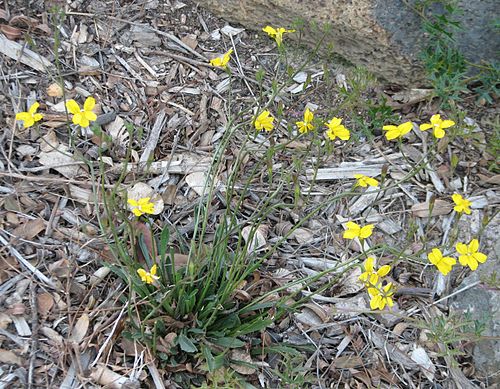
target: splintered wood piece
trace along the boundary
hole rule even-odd
[[[368,187],[365,191],[349,208],[349,213],[354,216],[360,213],[368,207],[372,205],[377,198],[383,194],[378,187]]]
[[[381,164],[367,165],[363,163],[342,163],[339,167],[323,168],[318,169],[315,177],[315,169],[310,169],[306,170],[306,176],[308,180],[325,181],[344,179],[354,179],[354,174],[361,174],[372,177],[378,176],[381,174],[383,165]]]
[[[165,126],[166,122],[166,114],[165,110],[161,110],[158,114],[155,122],[152,129],[149,134],[146,145],[145,144],[144,150],[140,158],[139,163],[147,163],[153,155],[155,149],[158,143],[159,138],[162,130]]]
[[[48,72],[53,68],[53,64],[48,60],[37,53],[34,52],[23,45],[16,42],[10,40],[4,35],[0,33],[0,53],[5,55],[30,67],[38,71],[43,72]]]

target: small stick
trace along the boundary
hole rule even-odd
[[[53,281],[48,278],[25,259],[23,257],[15,248],[11,246],[9,242],[0,234],[0,242],[4,245],[9,248],[9,250],[14,257],[25,267],[33,273],[38,279],[54,289],[58,289],[57,288]],[[4,232],[1,229],[0,232]]]

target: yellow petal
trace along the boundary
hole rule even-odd
[[[270,26],[266,26],[267,27],[263,28],[263,31],[272,36],[274,36],[278,33],[277,32],[274,28]]]
[[[373,272],[375,260],[373,257],[368,257],[365,262],[364,265],[365,270],[370,273]]]
[[[392,131],[397,129],[397,127],[393,125],[385,125],[387,126],[383,126],[383,130],[388,131]]]
[[[211,60],[210,61],[210,65],[214,66],[215,67],[221,67],[222,65],[222,59],[219,57],[217,57]]]
[[[396,130],[391,130],[386,133],[386,139],[388,140],[392,140],[398,138],[400,135],[398,131]]]
[[[83,114],[84,118],[90,122],[91,121],[95,121],[97,119],[97,115],[94,112],[90,111],[85,111]]]
[[[442,274],[446,276],[450,271],[451,270],[446,264],[442,263],[437,265],[436,265],[438,269]]]
[[[75,114],[79,113],[81,112],[80,108],[78,104],[75,100],[68,100],[66,103],[66,107],[70,113]],[[75,124],[77,124],[76,122]]]
[[[77,125],[81,125],[82,120],[83,116],[81,112],[75,113],[72,119],[72,122]]]
[[[424,123],[426,124],[421,124],[419,128],[420,128],[420,130],[424,131],[429,129],[433,127],[433,125],[429,123]]]
[[[476,261],[474,257],[469,257],[468,265],[472,271],[474,271],[476,270],[478,266],[478,262]]]
[[[466,245],[463,243],[457,243],[456,245],[456,249],[459,254],[465,255],[469,252],[468,251],[467,245]]]
[[[147,272],[143,269],[141,268],[137,270],[138,275],[140,276],[142,281],[145,281],[147,277]]]
[[[378,276],[383,277],[387,275],[390,272],[391,268],[389,265],[383,265],[377,272]]]
[[[27,128],[32,126],[35,122],[34,118],[30,116],[25,120],[24,120],[23,124],[24,128]]]
[[[444,257],[443,259],[442,257],[442,261],[448,265],[451,266],[456,264],[456,262],[455,258],[449,257]]]
[[[344,231],[343,238],[348,239],[353,239],[357,237],[358,237],[358,231],[350,230]]]
[[[32,115],[36,112],[40,105],[38,102],[36,102],[32,104],[28,111],[28,113]]]
[[[377,285],[378,283],[379,277],[376,273],[372,273],[369,278],[369,284],[372,285]]]
[[[434,136],[438,139],[440,139],[444,137],[445,136],[445,132],[442,128],[438,127],[434,129]]]
[[[459,263],[463,266],[468,266],[469,258],[469,256],[467,255],[463,255],[459,256]]]
[[[304,121],[310,122],[314,119],[314,115],[313,112],[310,111],[309,108],[306,108],[306,110],[304,114]]]
[[[428,258],[431,263],[436,265],[441,259],[442,258],[442,254],[440,250],[436,248],[435,248],[429,253],[428,254]]]
[[[367,291],[369,295],[373,297],[373,296],[377,296],[379,293],[378,289],[374,287],[369,287],[371,288],[367,288]]]
[[[441,124],[441,128],[445,128],[444,129],[454,126],[452,125],[455,125],[455,122],[451,120],[444,120]]]
[[[334,140],[336,139],[336,136],[334,132],[330,129],[326,131],[326,135],[329,139],[333,141]]]
[[[31,116],[28,112],[20,112],[16,114],[15,118],[16,120],[20,120],[24,121],[28,120]]]
[[[487,259],[487,256],[485,254],[478,252],[473,254],[473,258],[480,263],[484,263]]]
[[[365,239],[371,236],[372,235],[372,231],[374,227],[373,225],[366,225],[360,229],[359,236],[360,238]]]
[[[127,199],[127,203],[132,206],[136,206],[140,205],[137,203],[139,202],[134,199],[129,199],[131,198]]]
[[[479,247],[479,243],[477,239],[473,239],[469,244],[468,248],[470,253],[474,253],[478,251]]]
[[[150,201],[150,197],[143,197],[145,198],[141,198],[138,200],[138,204],[141,206],[148,204]]]
[[[152,266],[150,273],[152,276],[156,275],[157,270],[157,266],[156,264]]]
[[[350,132],[342,125],[338,127],[338,128],[336,131],[336,135],[342,140],[349,140],[350,138]]]
[[[349,229],[353,229],[358,230],[360,229],[360,227],[357,223],[350,221],[346,223],[346,227]]]
[[[35,122],[38,121],[42,120],[43,119],[43,115],[38,113],[37,113],[33,115],[33,118]]]
[[[411,121],[403,123],[399,126],[398,127],[401,132],[403,135],[409,132],[413,127],[413,123]]]
[[[85,100],[84,105],[84,111],[91,111],[95,106],[96,102],[94,98],[90,96]]]
[[[84,111],[81,115],[81,117],[79,125],[84,128],[88,127],[90,123],[88,119],[86,117]]]
[[[378,309],[380,305],[382,298],[380,295],[379,295],[372,297],[372,299],[370,301],[370,306],[372,310]]]
[[[439,124],[441,123],[440,114],[436,114],[431,117],[430,122],[433,124]]]

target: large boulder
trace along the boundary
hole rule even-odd
[[[426,39],[422,26],[422,19],[411,7],[416,4],[415,0],[228,0],[197,0],[197,2],[228,21],[237,22],[250,29],[260,30],[267,24],[278,27],[290,27],[298,20],[305,20],[305,33],[304,40],[313,47],[324,34],[313,25],[329,25],[329,31],[320,49],[326,50],[332,46],[335,52],[354,64],[363,66],[373,73],[391,82],[403,84],[417,84],[424,80],[424,72],[419,56]],[[498,14],[498,0],[462,1],[457,4],[463,12],[458,19],[462,23],[463,30],[457,34],[457,42],[466,57],[474,62],[498,60],[500,41],[495,19]],[[435,2],[431,9],[436,12],[443,12],[442,2]]]

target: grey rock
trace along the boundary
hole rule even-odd
[[[468,312],[473,320],[478,320],[485,325],[485,330],[482,335],[486,337],[476,344],[473,353],[474,364],[481,374],[491,379],[500,381],[498,375],[498,369],[500,358],[500,290],[498,290],[498,281],[500,277],[500,263],[498,259],[500,252],[500,242],[497,238],[500,230],[500,216],[496,216],[486,227],[482,236],[480,250],[488,255],[487,261],[479,266],[477,270],[466,277],[460,287],[464,287],[481,280],[479,285],[475,286],[456,296],[450,307],[452,312],[456,314],[464,314]],[[488,284],[487,280],[491,280],[496,273],[496,287]]]
[[[415,5],[416,0],[407,0],[408,5],[402,0],[239,0],[199,0],[198,3],[216,13],[228,21],[237,22],[250,29],[260,30],[267,24],[277,27],[291,28],[295,20],[304,20],[305,30],[301,40],[314,48],[324,35],[324,29],[313,27],[325,25],[329,27],[324,41],[319,45],[319,49],[328,52],[333,45],[334,52],[356,65],[361,65],[380,77],[395,83],[406,84],[421,84],[425,78],[420,56],[426,38],[422,26],[422,18],[410,8]],[[495,18],[497,18],[498,0],[465,1],[461,0],[458,4],[464,13],[457,17],[463,28],[457,35],[456,40],[465,57],[474,62],[498,60],[500,45],[498,30],[495,26]],[[442,12],[438,4],[431,10],[436,13]],[[296,39],[298,35],[290,34],[284,39]]]

